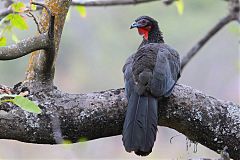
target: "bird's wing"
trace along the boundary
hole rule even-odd
[[[134,54],[130,56],[126,61],[125,65],[124,65],[122,70],[124,74],[125,89],[125,93],[127,97],[127,99],[129,99],[131,94],[131,92],[134,88],[134,82],[132,72],[132,67],[135,54]]]
[[[170,63],[170,66],[172,74],[173,77],[172,77],[176,82],[180,77],[181,71],[181,67],[179,53],[175,50],[169,46],[165,44],[166,48],[169,50],[170,54],[168,54],[168,58]]]
[[[179,76],[180,70],[180,62],[178,53],[174,50],[171,50],[168,46],[164,44],[160,44],[159,47],[157,55],[156,62],[155,66],[153,70],[153,74],[151,82],[151,92],[154,96],[158,97],[163,96],[168,96],[170,95],[173,88],[176,83]]]

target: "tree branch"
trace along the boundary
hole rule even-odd
[[[95,7],[109,6],[126,5],[134,5],[146,3],[150,2],[159,1],[161,0],[134,0],[116,1],[112,0],[98,1],[94,0],[90,1],[85,1],[85,2],[74,0],[76,1],[73,1],[71,5],[74,6],[78,6]],[[0,10],[0,18],[3,17],[7,16],[8,14],[13,13],[13,11],[11,7],[11,6],[6,9]],[[42,9],[42,7],[37,7],[37,11],[38,10]],[[167,2],[167,0],[165,4],[169,4]],[[175,0],[171,0],[173,1]]]
[[[210,39],[226,25],[232,21],[236,21],[240,22],[240,15],[239,17],[240,9],[240,4],[239,0],[229,0],[228,4],[229,6],[229,14],[225,17],[220,20],[203,38],[198,41],[196,45],[194,45],[182,60],[181,65],[181,69],[183,69],[197,53]]]
[[[159,0],[123,0],[119,1],[113,0],[95,1],[97,0],[87,1],[83,1],[73,0],[72,5],[75,6],[83,6],[90,7],[109,6],[126,5],[135,5],[145,3],[156,1],[161,1]]]
[[[86,94],[71,94],[63,93],[56,89],[53,90],[43,91],[32,93],[32,99],[42,108],[43,113],[39,115],[32,114],[22,110],[14,105],[7,103],[0,105],[0,139],[13,139],[25,142],[51,144],[55,144],[56,136],[53,131],[55,127],[52,119],[57,115],[61,128],[62,137],[76,142],[82,137],[86,137],[89,140],[117,135],[121,134],[123,122],[127,104],[124,94],[124,89],[111,90]],[[231,102],[218,100],[218,99],[206,95],[192,88],[182,85],[177,85],[169,99],[165,99],[159,100],[159,125],[165,126],[173,128],[182,133],[192,140],[198,142],[215,151],[222,150],[226,145],[229,149],[230,158],[240,159],[240,132],[240,106]]]
[[[0,10],[0,21],[2,16],[3,17],[4,17],[13,12],[12,11],[12,10],[10,5],[14,2],[11,0],[9,0],[5,2],[4,7],[7,9]]]
[[[28,54],[34,51],[40,50],[42,49],[47,50],[53,52],[55,51],[54,36],[54,24],[55,18],[52,14],[50,10],[43,4],[34,2],[32,2],[32,4],[40,6],[46,9],[48,13],[49,19],[48,28],[47,33],[41,34],[40,35],[25,39],[16,44],[9,46],[4,47],[0,47],[0,60],[11,60],[19,58]]]
[[[19,58],[28,54],[34,51],[48,48],[49,46],[49,40],[48,35],[49,34],[45,33],[43,34],[29,38],[27,38],[23,40],[18,43],[14,44],[13,45],[4,47],[0,47],[0,60],[11,60]]]
[[[183,69],[189,62],[198,52],[212,37],[226,25],[232,21],[235,20],[233,16],[230,14],[229,14],[218,22],[204,37],[198,41],[196,45],[194,45],[182,60],[181,65],[181,69]]]
[[[0,18],[3,17],[4,17],[13,12],[11,8],[12,7],[8,7],[8,8],[0,10]]]

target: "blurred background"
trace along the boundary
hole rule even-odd
[[[160,1],[133,6],[101,7],[97,7],[87,8],[87,16],[82,18],[73,6],[71,13],[65,25],[63,33],[56,67],[55,84],[58,88],[66,92],[75,93],[85,93],[123,87],[124,85],[123,80],[122,67],[127,57],[136,51],[142,39],[138,34],[136,30],[129,30],[129,26],[138,16],[145,15],[151,16],[158,20],[165,39],[165,42],[177,50],[180,54],[183,57],[189,49],[215,25],[221,18],[227,14],[227,4],[225,1],[213,0],[184,0],[185,6],[183,15],[179,15],[175,5],[165,6]],[[60,160],[65,159],[184,159],[201,157],[210,158],[219,158],[220,156],[214,152],[199,144],[197,146],[197,152],[194,154],[194,143],[187,148],[188,141],[184,135],[166,127],[159,127],[158,136],[152,154],[146,158],[139,157],[125,152],[121,140],[121,136],[110,137],[72,145],[56,145],[58,146],[45,145],[27,144],[15,141],[4,140],[0,140],[0,160],[11,159],[56,159]],[[240,73],[239,33],[236,33],[237,23],[232,22],[211,39],[186,67],[179,82],[197,89],[207,94],[220,99],[232,101],[239,104],[240,77]],[[0,84],[11,86],[23,80],[24,78],[29,56],[12,61],[0,61]],[[25,31],[14,30],[13,32],[21,39],[34,35],[36,32],[36,27],[30,18],[28,18],[29,30]],[[8,44],[14,43],[9,40]],[[170,141],[171,137],[175,137]]]

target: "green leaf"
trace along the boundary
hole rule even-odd
[[[82,6],[77,6],[76,8],[78,12],[79,12],[82,17],[86,17],[86,7]]]
[[[64,139],[63,142],[63,144],[66,144],[64,145],[69,144],[73,144],[71,140]]]
[[[6,46],[7,41],[6,37],[0,37],[0,48],[2,46]]]
[[[79,142],[86,142],[88,139],[85,137],[80,137],[78,141]]]
[[[38,114],[42,112],[42,110],[32,101],[22,96],[17,95],[13,94],[14,95],[4,94],[0,94],[0,99],[0,103],[5,102],[9,102],[13,103],[18,106],[24,110],[25,110],[32,113],[36,113]],[[13,99],[7,99],[1,100],[1,99],[5,97],[10,98],[15,98]]]
[[[24,110],[25,110],[32,113],[36,113],[38,114],[42,112],[42,110],[32,101],[22,96],[18,96],[20,95],[17,96],[13,99],[13,103],[17,105]]]
[[[6,32],[11,33],[12,33],[12,30],[13,26],[11,25],[7,25],[4,29]]]
[[[37,10],[37,6],[33,4],[31,4],[31,9],[32,11],[36,11]]]
[[[7,15],[5,20],[9,20],[13,26],[21,30],[25,30],[28,29],[28,26],[24,18],[18,14],[9,14],[8,17]]]
[[[24,3],[22,2],[15,2],[17,3],[13,3],[11,6],[13,11],[16,12],[23,12],[26,7]]]
[[[12,34],[12,40],[16,43],[20,42],[19,41],[18,37],[13,33]]]
[[[64,148],[68,149],[72,146],[69,144],[73,144],[71,140],[65,139],[64,139],[62,143]]]
[[[176,0],[175,2],[177,9],[178,12],[181,16],[183,14],[184,8],[184,4],[183,0]]]

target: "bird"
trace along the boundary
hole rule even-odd
[[[130,27],[130,29],[137,28],[138,32],[143,38],[142,42],[135,53],[128,58],[122,70],[124,75],[125,93],[128,103],[122,133],[122,139],[126,152],[135,152],[136,155],[142,156],[146,156],[151,153],[156,139],[158,119],[158,99],[165,98],[170,96],[177,81],[180,77],[180,58],[178,52],[165,43],[157,21],[148,16],[139,16]]]

